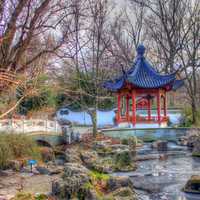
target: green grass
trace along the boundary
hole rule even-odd
[[[194,153],[196,152],[192,153],[192,156],[195,157],[200,157],[200,153],[196,153],[198,152]]]
[[[91,170],[89,174],[89,176],[92,178],[90,179],[97,181],[95,180],[102,181],[108,181],[110,179],[110,175],[96,171],[97,170]]]

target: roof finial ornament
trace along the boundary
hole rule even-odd
[[[145,48],[143,44],[140,44],[139,46],[138,44],[137,51],[138,56],[144,57],[143,56],[145,52]]]

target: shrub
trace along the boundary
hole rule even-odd
[[[94,181],[108,181],[110,178],[111,177],[107,174],[103,173],[93,170],[89,173],[90,178]]]
[[[18,192],[20,193],[17,193],[15,197],[10,200],[34,200],[35,199],[33,195],[29,193],[22,192]]]
[[[200,124],[200,108],[198,108],[196,115],[197,120],[196,124],[193,124],[192,119],[192,111],[191,107],[185,107],[183,110],[182,114],[183,118],[181,123],[180,126],[191,127],[192,125],[199,126]]]
[[[47,200],[48,198],[48,196],[44,194],[40,194],[36,196],[35,199],[36,200]]]
[[[25,135],[19,134],[9,134],[1,133],[0,136],[0,168],[3,169],[6,167],[7,167],[8,161],[12,159],[16,159],[27,158],[40,160],[41,158],[39,148],[32,138]]]
[[[124,138],[121,140],[121,144],[126,145],[128,145],[128,138]]]
[[[116,154],[114,160],[116,167],[117,168],[119,169],[127,166],[131,164],[131,159],[130,155],[128,151],[122,151],[124,152],[120,152]]]
[[[13,158],[13,154],[11,150],[5,140],[0,139],[0,169],[5,169],[8,165],[8,158],[12,159]]]

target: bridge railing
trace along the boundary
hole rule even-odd
[[[19,119],[3,119],[5,120],[0,120],[0,132],[6,132],[23,133],[38,132],[42,131],[47,132],[61,133],[62,131],[61,127],[55,119],[55,121],[38,119],[31,119],[27,120]]]

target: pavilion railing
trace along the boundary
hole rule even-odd
[[[150,120],[148,117],[149,116],[136,116],[136,123],[154,123],[159,122],[159,120],[158,116],[151,116]],[[131,123],[132,121],[132,116],[129,116],[128,118],[125,116],[121,116],[120,120],[118,121],[121,122],[127,122]],[[160,119],[161,124],[163,122],[167,122],[169,121],[169,117],[161,116]]]

